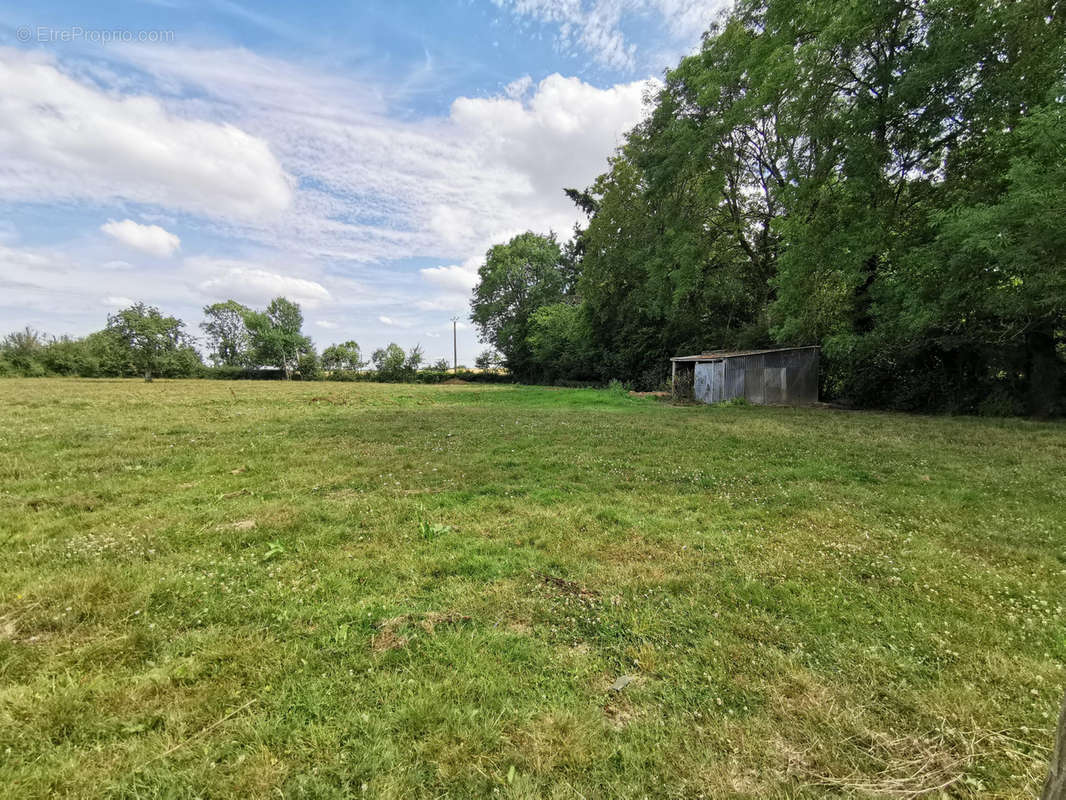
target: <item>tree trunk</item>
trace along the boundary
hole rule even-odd
[[[145,382],[152,382],[152,375],[151,370],[146,369],[144,372],[144,378]]]
[[[1066,697],[1063,704],[1060,714],[1056,739],[1054,749],[1052,754],[1048,778],[1041,796],[1041,800],[1066,800]]]
[[[1062,381],[1062,366],[1057,356],[1054,336],[1051,330],[1044,328],[1038,328],[1027,333],[1026,342],[1028,366],[1028,402],[1030,415],[1037,418],[1045,418],[1054,413],[1059,394],[1059,387]]]

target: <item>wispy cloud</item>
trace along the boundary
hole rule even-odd
[[[721,10],[729,5],[729,0],[492,0],[497,6],[510,10],[514,15],[554,26],[557,49],[565,53],[583,52],[602,66],[618,70],[631,71],[641,66],[642,59],[637,44],[625,33],[625,21],[652,16],[663,25],[677,45],[692,46]]]

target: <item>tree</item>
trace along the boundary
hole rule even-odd
[[[198,363],[199,357],[192,345],[192,341],[184,332],[184,322],[174,317],[164,317],[157,308],[138,303],[130,307],[108,316],[106,332],[122,352],[122,356],[143,376],[146,382],[150,382],[155,374],[167,371],[187,372],[193,362]]]
[[[913,321],[919,326],[911,334],[922,335],[934,329],[946,348],[964,343],[987,352],[985,359],[1006,358],[1005,366],[1017,375],[1028,413],[1043,418],[1061,410],[1066,367],[1056,352],[1066,333],[1066,169],[1066,86],[1042,106],[1024,118],[1002,144],[1014,154],[1007,172],[1007,187],[997,201],[958,205],[936,216],[937,237],[931,246],[918,253],[911,263],[918,268],[910,277],[917,291],[908,299],[926,312]]]
[[[406,355],[403,365],[404,380],[414,380],[418,370],[422,364],[424,357],[424,353],[421,345],[416,344]]]
[[[37,331],[27,326],[21,331],[17,331],[7,335],[0,343],[0,354],[18,373],[29,374],[40,368],[40,359],[45,347],[44,337]]]
[[[252,311],[245,306],[233,300],[207,305],[203,309],[206,319],[200,326],[206,336],[212,362],[217,366],[229,366],[233,367],[246,366],[250,363],[251,350],[249,333],[244,320]]]
[[[360,347],[353,339],[345,342],[327,347],[322,353],[322,366],[326,371],[345,370],[356,371],[366,366],[366,362],[362,360]]]
[[[562,300],[567,280],[561,268],[562,252],[554,234],[545,236],[528,232],[514,237],[507,243],[494,246],[487,252],[485,262],[479,269],[479,279],[471,303],[473,320],[477,326],[481,340],[492,345],[504,355],[508,369],[514,374],[525,377],[535,376],[537,368],[532,356],[527,338],[530,317],[537,308]]]
[[[300,380],[318,380],[321,376],[321,363],[319,358],[313,349],[312,349],[300,355],[297,365],[297,370]]]
[[[435,371],[439,371],[444,372],[449,370],[452,366],[449,361],[445,358],[440,358],[432,364],[431,368]]]
[[[539,306],[516,293],[485,321],[519,319],[531,304],[535,307],[518,329],[524,372],[545,376],[565,361],[564,332],[580,321],[598,378],[619,377],[650,389],[671,355],[703,348],[820,343],[828,395],[862,405],[970,410],[999,405],[1047,413],[1061,393],[1066,324],[1062,321],[1058,211],[1063,147],[1051,129],[1041,132],[1046,151],[1038,153],[1030,133],[1063,69],[1066,16],[1049,0],[939,0],[923,3],[876,0],[855,4],[782,0],[737,0],[731,13],[705,35],[701,50],[670,70],[646,120],[629,133],[606,173],[585,191],[565,191],[590,219],[564,253],[565,273],[576,277],[576,287],[562,292],[577,310],[554,309],[533,320]],[[499,323],[488,334],[508,333]]]
[[[532,316],[529,340],[534,357],[540,365],[545,380],[586,380],[595,377],[596,373],[589,345],[590,337],[581,308],[571,303],[559,303],[541,307]]]
[[[378,380],[385,382],[397,382],[403,379],[404,372],[405,354],[401,347],[395,343],[391,343],[385,348],[380,348],[374,351],[371,358]]]
[[[482,370],[489,370],[500,369],[503,365],[503,360],[501,355],[493,349],[486,349],[479,354],[475,359],[475,367]]]
[[[258,364],[274,366],[283,370],[286,380],[290,380],[297,367],[300,357],[314,350],[310,338],[302,333],[302,313],[299,305],[281,296],[271,301],[265,312],[250,312],[245,315],[245,324],[248,329],[254,362]]]

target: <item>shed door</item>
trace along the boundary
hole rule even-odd
[[[714,403],[721,402],[724,398],[724,361],[715,361],[713,362],[699,362],[695,363],[694,388],[694,396],[698,401],[706,403]]]
[[[724,361],[711,362],[711,394],[712,398],[710,402],[715,403],[722,402],[725,398],[724,385],[725,363]]]

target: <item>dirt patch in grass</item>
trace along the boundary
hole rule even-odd
[[[371,649],[378,653],[405,647],[414,637],[410,635],[404,635],[401,631],[415,627],[419,628],[428,635],[435,635],[438,626],[458,625],[470,621],[470,616],[449,612],[427,612],[420,614],[403,614],[379,622],[375,627],[378,631],[371,637]]]

